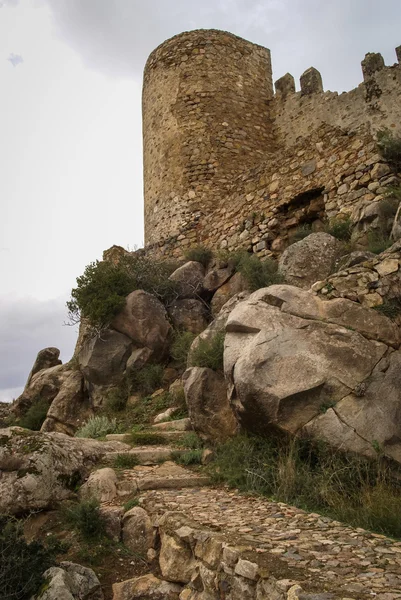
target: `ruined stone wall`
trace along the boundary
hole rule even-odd
[[[145,68],[143,96],[144,170],[145,202],[145,243],[150,244],[177,233],[189,223],[221,202],[226,192],[227,186],[238,173],[259,163],[274,147],[269,107],[273,94],[270,55],[268,50],[225,32],[211,30],[183,33],[164,43],[151,54]]]
[[[305,82],[300,92],[295,93],[295,83],[289,74],[276,82],[275,111],[275,130],[279,143],[283,150],[288,149],[301,137],[309,136],[312,131],[318,130],[322,123],[338,127],[347,132],[357,131],[361,126],[374,135],[381,128],[387,128],[396,133],[401,134],[401,68],[400,63],[386,68],[380,54],[368,54],[362,63],[364,81],[354,90],[340,94],[336,92],[323,92],[323,87],[319,73],[311,68],[305,74],[314,74],[314,79],[307,87]]]
[[[145,73],[144,99],[145,161],[145,219],[146,243],[150,252],[179,258],[187,248],[197,244],[231,250],[242,247],[263,257],[280,254],[291,241],[298,227],[308,225],[315,231],[322,230],[326,221],[336,217],[351,217],[355,225],[373,212],[383,198],[386,185],[394,183],[390,170],[378,154],[375,137],[378,130],[386,127],[397,134],[401,134],[401,64],[386,68],[380,54],[367,54],[362,64],[364,82],[356,89],[340,95],[324,91],[320,73],[314,68],[307,69],[300,79],[301,92],[295,92],[295,81],[289,73],[275,83],[276,93],[272,99],[269,51],[228,34],[212,31],[195,31],[169,40],[151,55]],[[397,48],[397,57],[401,60],[401,48]]]

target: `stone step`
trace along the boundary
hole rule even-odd
[[[128,451],[120,452],[112,452],[107,454],[105,458],[108,463],[112,463],[115,458],[119,455],[128,456],[133,455],[137,458],[140,465],[155,465],[172,459],[172,453],[179,454],[183,454],[188,450],[174,448],[167,446],[141,446],[139,447],[135,447]]]
[[[119,484],[119,494],[129,494],[136,491],[149,490],[170,489],[197,488],[211,484],[208,477],[180,466],[172,462],[168,461],[161,465],[155,466],[138,466],[123,472],[123,477]]]
[[[191,422],[189,418],[185,418],[183,419],[168,421],[152,425],[150,429],[160,432],[166,432],[170,431],[181,432],[185,432],[192,431],[192,427]]]

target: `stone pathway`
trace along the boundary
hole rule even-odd
[[[181,490],[150,490],[141,494],[141,504],[156,520],[167,511],[182,512],[202,527],[209,528],[228,536],[235,535],[237,544],[241,543],[260,554],[270,554],[285,565],[284,573],[294,573],[291,578],[308,590],[308,583],[334,593],[331,597],[359,599],[372,598],[383,600],[393,600],[401,598],[401,542],[395,542],[384,536],[345,526],[340,523],[316,514],[311,514],[285,504],[273,502],[264,499],[240,495],[236,492],[217,488],[206,487]]]

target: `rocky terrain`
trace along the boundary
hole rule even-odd
[[[0,598],[14,598],[7,582],[11,572],[29,573],[30,561],[13,568],[34,543],[47,558],[36,569],[17,598],[108,600],[162,599],[179,600],[353,600],[401,598],[401,547],[399,470],[401,461],[401,241],[397,239],[397,218],[386,221],[387,244],[374,252],[351,243],[358,225],[343,221],[332,233],[304,231],[281,255],[277,264],[245,252],[229,254],[194,247],[178,265],[158,261],[142,251],[131,253],[116,246],[105,252],[103,261],[89,266],[71,295],[70,314],[82,323],[73,359],[62,365],[57,347],[40,350],[21,396],[9,406],[0,405]],[[373,212],[368,227],[382,226],[382,220]]]

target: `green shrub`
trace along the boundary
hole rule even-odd
[[[200,449],[192,449],[183,453],[179,451],[172,452],[171,456],[173,460],[179,464],[186,466],[197,464],[201,464],[203,451]]]
[[[328,225],[324,228],[326,232],[339,240],[344,241],[348,241],[351,239],[352,231],[353,224],[351,219],[348,217],[343,219],[339,218],[335,218],[329,221]]]
[[[166,392],[153,398],[151,396],[147,396],[140,399],[138,401],[129,411],[129,415],[132,425],[143,427],[148,424],[153,423],[153,420],[156,415],[175,404],[174,400],[170,393]]]
[[[390,319],[395,320],[401,313],[401,299],[391,299],[386,301],[381,305],[374,307],[375,310],[381,313]]]
[[[124,504],[124,511],[127,512],[133,508],[139,506],[139,502],[138,498],[135,497],[130,499]]]
[[[118,388],[114,388],[108,392],[105,401],[105,410],[112,413],[119,412],[123,411],[126,407],[127,402],[128,398],[128,392],[126,389]]]
[[[251,292],[255,291],[258,289],[282,282],[283,280],[282,276],[278,273],[278,263],[272,259],[268,259],[261,261],[256,255],[245,252],[241,252],[231,258],[236,268],[236,271],[241,273],[248,285]]]
[[[175,442],[176,446],[184,448],[193,449],[203,449],[203,442],[198,436],[195,432],[189,432],[183,435],[181,439]]]
[[[147,431],[141,432],[133,431],[131,435],[131,443],[136,446],[159,445],[163,445],[168,444],[168,439],[160,433],[149,432]]]
[[[134,454],[117,454],[113,459],[112,466],[117,469],[130,469],[139,464],[138,457]]]
[[[176,283],[168,279],[176,266],[166,262],[152,260],[138,255],[126,255],[116,264],[106,261],[97,261],[90,264],[86,267],[83,275],[77,278],[77,287],[72,290],[70,299],[67,303],[70,320],[74,323],[84,318],[88,320],[93,327],[102,328],[108,325],[124,305],[126,296],[134,290],[142,289],[155,295],[165,303],[174,297],[176,290]]]
[[[184,254],[185,259],[188,261],[195,261],[201,263],[205,268],[213,257],[213,252],[209,249],[205,247],[201,246],[196,246],[198,247],[189,248]]]
[[[24,539],[21,524],[15,519],[6,516],[0,518],[0,599],[5,600],[29,600],[40,588],[44,582],[42,573],[55,564],[55,555],[52,549],[47,548],[38,541],[34,541],[29,544]]]
[[[174,334],[172,343],[170,349],[170,355],[180,368],[185,368],[187,363],[187,359],[188,353],[193,342],[196,336],[192,332],[186,331],[176,331]]]
[[[139,393],[145,395],[149,395],[161,387],[163,379],[164,369],[162,365],[158,364],[148,364],[138,370],[132,370],[128,376],[128,380],[130,392]]]
[[[312,233],[312,229],[310,224],[301,224],[296,230],[293,235],[290,242],[294,243],[302,240],[308,236]]]
[[[39,398],[39,399],[35,401],[22,418],[18,421],[18,425],[23,428],[32,430],[39,431],[46,418],[50,406],[50,402],[48,400]]]
[[[395,135],[388,129],[381,129],[377,134],[377,143],[378,149],[382,157],[391,165],[394,170],[398,172],[401,168],[401,137]]]
[[[266,495],[280,501],[292,504],[309,511],[321,512],[343,522],[396,537],[401,537],[401,489],[399,484],[395,482],[388,464],[380,457],[370,461],[361,457],[337,451],[320,442],[281,439],[271,436],[267,439],[254,436],[237,436],[216,449],[215,460],[209,467],[212,479],[217,482],[225,482],[239,490]]]
[[[210,340],[199,338],[195,347],[191,355],[191,362],[193,366],[204,367],[212,369],[216,371],[223,371],[224,339],[225,337],[224,332],[217,332]]]
[[[379,254],[383,252],[391,246],[393,242],[389,238],[389,237],[384,234],[380,231],[369,231],[367,238],[368,242],[367,247],[369,251],[375,254]]]
[[[82,500],[78,503],[72,504],[64,508],[64,513],[63,511],[65,521],[85,539],[94,539],[102,537],[105,533],[105,524],[100,513],[100,506],[98,500],[93,498],[86,500]]]
[[[86,438],[101,438],[109,434],[117,432],[117,424],[116,419],[110,419],[105,416],[96,416],[90,418],[83,427],[82,427],[76,432],[75,437]]]

